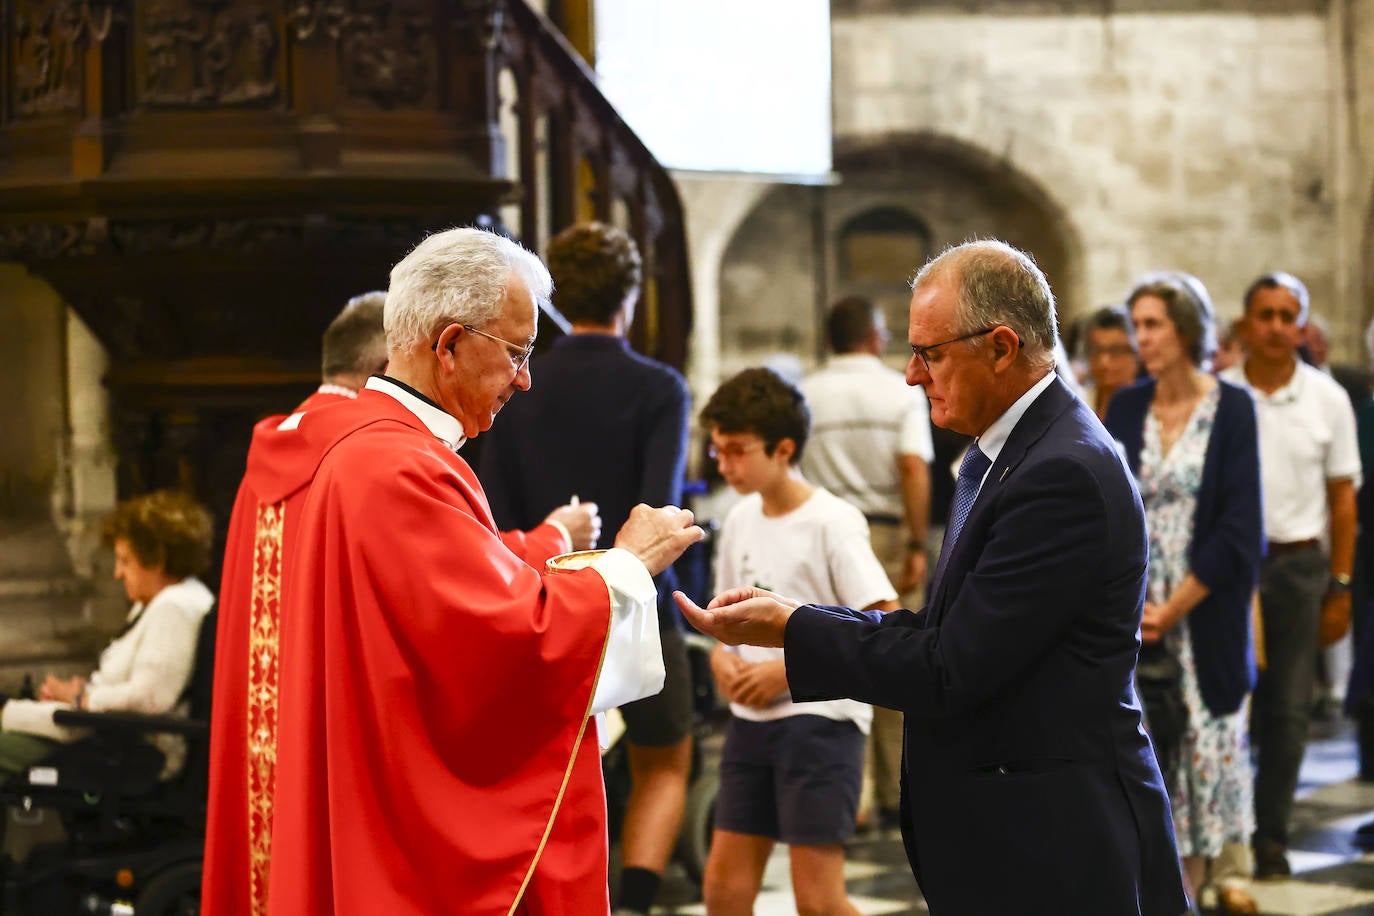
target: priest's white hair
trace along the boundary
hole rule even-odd
[[[527,286],[537,303],[549,299],[553,284],[547,268],[537,256],[514,241],[490,231],[466,227],[447,230],[427,237],[391,270],[383,319],[389,352],[406,352],[422,344],[428,345],[446,324],[457,323],[481,326],[499,317],[508,284],[516,276]]]

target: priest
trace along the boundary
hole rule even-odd
[[[488,427],[506,400],[531,385],[528,360],[536,330],[537,300],[550,294],[549,274],[536,257],[505,238],[471,228],[431,235],[393,269],[384,312],[390,363],[350,404],[306,413],[298,425],[303,442],[319,456],[291,549],[292,577],[282,595],[276,776],[268,913],[285,915],[390,912],[441,914],[607,914],[605,805],[592,714],[660,690],[663,674],[651,577],[703,536],[685,509],[639,506],[614,538],[614,546],[587,568],[563,575],[546,575],[498,533],[477,479],[455,450]]]
[[[297,426],[305,413],[355,399],[371,374],[386,369],[387,353],[383,321],[385,292],[376,291],[353,296],[325,331],[322,342],[322,384],[288,416],[272,416],[256,424],[227,536],[218,615],[210,780],[201,913],[205,916],[260,916],[266,911],[275,791],[281,594],[290,576],[287,562],[305,495],[321,457],[318,444],[304,439]],[[551,555],[592,544],[600,528],[596,506],[560,507],[530,533],[510,532],[501,536],[530,562],[541,563]]]

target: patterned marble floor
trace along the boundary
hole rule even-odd
[[[1290,860],[1296,874],[1290,881],[1256,882],[1251,889],[1266,916],[1353,916],[1358,913],[1374,916],[1374,854],[1365,854],[1350,843],[1355,827],[1374,816],[1374,786],[1356,781],[1355,746],[1348,727],[1324,728],[1312,740],[1303,766]],[[855,906],[862,914],[915,914],[928,912],[909,872],[898,836],[891,834],[857,839],[849,847],[846,865],[847,886]],[[771,859],[755,910],[756,916],[780,916],[797,913],[789,888],[786,852],[780,848]],[[656,914],[679,916],[705,913],[698,890],[676,866],[665,882]]]

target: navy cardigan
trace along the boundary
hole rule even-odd
[[[1189,571],[1210,590],[1208,596],[1187,615],[1200,689],[1206,706],[1215,715],[1234,714],[1256,681],[1251,639],[1250,610],[1265,546],[1263,526],[1256,413],[1250,393],[1240,387],[1220,381],[1220,400],[1205,456],[1189,551]],[[1153,378],[1119,391],[1109,403],[1105,424],[1110,433],[1123,445],[1128,463],[1138,478],[1146,418],[1156,390]]]

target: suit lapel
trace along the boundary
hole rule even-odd
[[[983,538],[975,535],[982,527],[981,517],[995,500],[1002,487],[1013,475],[1028,453],[1047,433],[1055,419],[1075,403],[1076,397],[1063,381],[1056,377],[1049,387],[1032,403],[1014,427],[991,467],[969,513],[958,541],[953,547],[938,591],[931,597],[930,606],[934,609],[937,622],[943,620],[952,595],[950,583],[963,579],[961,573],[975,565]]]

